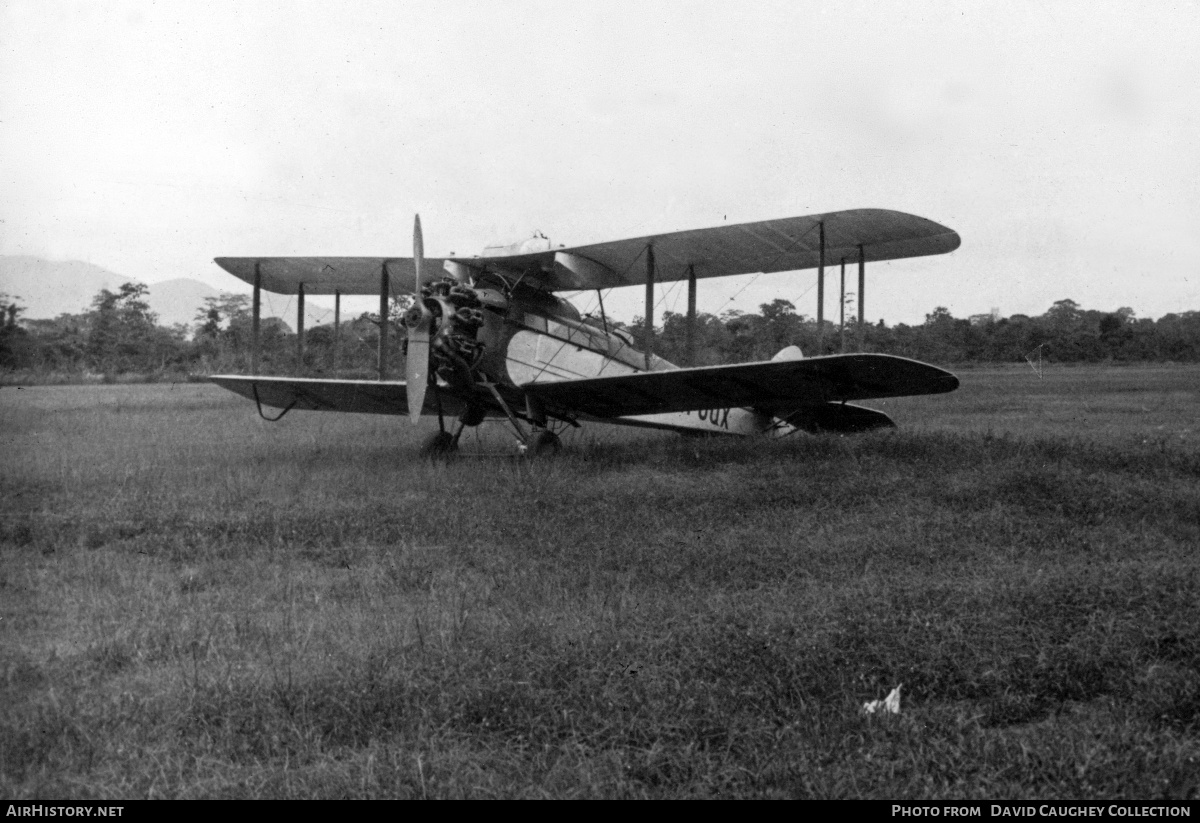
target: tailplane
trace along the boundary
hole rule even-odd
[[[811,433],[831,432],[836,433],[859,433],[878,429],[895,428],[895,424],[888,415],[880,411],[848,403],[831,402],[819,405],[803,407],[783,417],[792,426]]]

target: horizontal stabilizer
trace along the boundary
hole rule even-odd
[[[782,417],[787,423],[810,433],[830,432],[835,433],[859,433],[884,428],[896,428],[895,424],[886,413],[852,404],[828,403],[823,405],[805,407]]]

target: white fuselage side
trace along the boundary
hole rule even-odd
[[[518,331],[508,340],[506,352],[508,377],[517,385],[628,374],[644,371],[645,356],[628,345],[624,339],[583,323],[551,319],[543,321],[539,318],[539,326],[544,322],[546,331],[524,328]],[[764,435],[780,436],[795,431],[793,427],[765,413],[745,408],[714,408],[693,411],[608,418],[585,418],[607,423],[709,434]],[[661,358],[651,357],[651,371],[679,368]]]

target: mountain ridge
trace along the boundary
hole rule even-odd
[[[0,292],[14,299],[23,309],[22,319],[50,319],[63,314],[80,314],[90,310],[94,298],[103,289],[117,291],[123,284],[144,282],[120,274],[86,261],[74,260],[56,261],[30,255],[0,255]],[[182,277],[146,284],[148,290],[146,300],[159,325],[169,327],[179,324],[193,327],[197,324],[196,315],[203,309],[205,300],[239,292],[222,291],[195,279]],[[306,307],[306,326],[310,328],[328,321],[326,309]],[[295,323],[294,312],[274,311],[265,300],[262,317],[281,317],[291,329]]]

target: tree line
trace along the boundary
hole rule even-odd
[[[249,372],[252,361],[253,323],[249,296],[228,294],[206,299],[193,324],[160,325],[145,299],[148,289],[144,284],[128,283],[115,292],[104,288],[93,298],[89,311],[46,319],[22,319],[23,309],[15,299],[0,293],[0,369],[22,378],[41,378],[56,382],[96,379],[180,380],[192,375]],[[377,374],[377,352],[381,325],[377,314],[366,313],[342,323],[336,345],[333,324],[305,329],[303,353],[299,350],[296,331],[276,317],[262,317],[259,329],[259,371],[266,374],[337,374],[353,377]],[[403,298],[393,303],[387,321],[390,333],[388,352],[391,363],[403,365],[398,321],[407,305]]]
[[[1087,310],[1071,299],[1058,300],[1044,314],[1034,317],[1018,314],[1006,318],[986,314],[957,319],[944,307],[936,307],[919,325],[874,323],[859,328],[857,322],[847,323],[843,333],[836,324],[826,321],[822,330],[813,319],[797,313],[791,301],[777,299],[761,306],[758,314],[729,311],[718,316],[699,314],[694,329],[695,365],[767,360],[787,345],[798,345],[806,356],[858,351],[889,353],[939,364],[1023,362],[1027,357],[1062,363],[1175,361],[1200,362],[1200,310],[1167,315],[1157,320],[1137,318],[1132,308],[1123,307],[1114,312]],[[661,329],[655,328],[655,353],[680,364],[686,361],[686,316],[667,312]],[[634,331],[637,342],[644,342],[644,331]]]
[[[1138,318],[1130,307],[1111,312],[1087,310],[1071,299],[1058,300],[1043,315],[953,317],[945,307],[935,308],[920,325],[848,324],[844,331],[827,321],[822,329],[787,300],[775,299],[753,314],[734,310],[717,315],[699,313],[694,324],[691,364],[708,365],[770,359],[781,349],[795,344],[808,356],[848,351],[884,352],[939,364],[1022,362],[1026,359],[1065,363],[1175,361],[1200,363],[1200,311],[1169,314],[1157,320]],[[146,301],[147,286],[127,283],[116,291],[100,290],[86,312],[47,319],[25,319],[19,300],[0,293],[0,366],[9,381],[178,380],[193,375],[248,372],[251,365],[252,320],[249,297],[231,294],[207,299],[191,325],[160,326]],[[372,377],[377,373],[377,353],[381,324],[378,314],[365,313],[341,323],[337,336],[331,323],[305,330],[302,353],[294,330],[278,318],[261,319],[259,371],[266,374],[306,374],[312,376]],[[688,364],[686,316],[668,311],[653,331],[654,353],[677,364]],[[403,373],[403,330],[400,321],[409,299],[394,300],[387,318],[389,372],[397,377]],[[624,327],[641,349],[647,343],[641,317]]]

